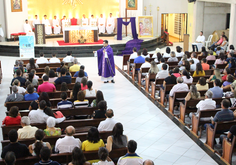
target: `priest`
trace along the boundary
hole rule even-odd
[[[83,14],[82,20],[82,24],[83,28],[84,26],[88,26],[88,20],[85,15],[86,14]]]
[[[34,29],[36,24],[40,24],[40,19],[39,21],[38,15],[35,15],[35,19],[33,21],[33,27]]]
[[[61,30],[61,26],[59,24],[59,19],[58,21],[57,16],[54,16],[53,23],[54,30],[54,34],[60,34]]]
[[[114,62],[113,51],[109,44],[108,46],[108,42],[109,41],[105,40],[103,42],[103,48],[102,48],[99,50],[92,52],[96,54],[97,52],[98,64],[98,73],[100,77],[101,75],[101,80],[105,82],[103,83],[108,83],[110,80],[112,83],[116,83],[114,82],[115,70],[115,64]]]
[[[99,19],[98,22],[99,32],[100,34],[105,33],[105,18],[103,18],[103,14],[101,14]]]
[[[52,28],[50,23],[48,19],[47,20],[47,15],[44,15],[44,19],[42,20],[42,24],[46,25],[45,26],[45,34],[47,35],[51,35],[52,33]]]
[[[26,34],[27,35],[34,35],[34,32],[33,32],[31,27],[28,23],[28,19],[26,19],[25,22],[24,27],[24,31]]]
[[[93,17],[95,16],[93,15],[91,15],[90,22],[90,26],[95,27],[97,26],[97,19]]]
[[[110,16],[107,20],[107,24],[106,29],[108,34],[112,34],[114,30],[114,24],[115,24],[113,16],[112,18],[112,13],[110,13]]]
[[[203,35],[203,31],[201,31],[199,36],[197,38],[195,42],[196,43],[192,43],[193,52],[195,52],[195,46],[196,48],[197,53],[199,51],[200,51],[205,42],[205,36]]]

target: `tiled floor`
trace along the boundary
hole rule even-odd
[[[128,137],[130,139],[135,139],[138,143],[137,153],[145,159],[152,159],[157,164],[162,164],[169,165],[173,164],[204,165],[218,164],[212,159],[196,144],[178,127],[160,110],[149,100],[120,73],[116,70],[115,84],[103,84],[97,74],[97,61],[95,57],[91,58],[80,58],[78,59],[80,63],[86,66],[85,70],[87,71],[90,80],[94,81],[94,88],[98,89],[103,91],[105,99],[108,103],[108,108],[112,108],[114,111],[116,120],[120,121],[124,126],[124,132]],[[12,77],[12,69],[15,58],[0,57],[3,69],[3,80],[0,86],[0,120],[4,120],[6,108],[3,106],[6,96],[9,92],[9,83]],[[115,57],[116,64],[121,68],[122,62],[122,57]],[[2,133],[0,130],[0,137],[2,141]]]

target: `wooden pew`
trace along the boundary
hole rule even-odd
[[[46,137],[42,140],[45,142],[49,142],[51,145],[55,145],[57,140],[60,138],[66,137],[65,136],[65,134],[58,136],[47,136],[49,137],[45,136]],[[87,139],[88,132],[83,132],[85,133],[77,133],[73,135],[75,138],[79,138],[82,141],[88,140]],[[32,138],[28,139],[20,139],[17,141],[23,144],[26,144],[28,147],[31,143],[32,145],[35,141],[35,138]],[[101,139],[106,140],[108,136],[112,135],[112,131],[108,131],[110,132],[100,132],[99,134]],[[2,148],[6,146],[10,143],[10,140],[3,140],[2,142],[1,140],[2,146]]]
[[[71,120],[66,120],[61,123],[55,125],[57,126],[54,127],[60,127],[63,131],[67,126],[72,125],[76,128],[76,131],[77,133],[82,132],[87,132],[91,126],[98,127],[99,123],[105,119],[102,118],[100,119],[89,119]],[[10,126],[1,126],[2,128],[3,139],[6,140],[8,139],[8,132],[13,129],[19,130],[17,129],[22,128],[21,125],[12,125]],[[32,124],[30,125],[35,126],[40,129],[44,129],[46,128],[46,124],[38,124],[34,123],[36,124]]]
[[[60,154],[52,154],[50,158],[51,160],[59,162],[61,164],[69,164],[71,161],[72,160],[71,153],[64,153]],[[16,160],[16,165],[33,165],[40,160],[38,157],[34,156],[28,156],[30,157],[20,158]],[[119,149],[114,149],[109,153],[109,157],[112,158],[118,158],[126,154],[127,152],[127,148],[121,148]],[[83,152],[85,157],[86,157],[86,160],[94,160],[99,159],[98,156],[98,151],[91,151],[89,152]],[[5,164],[4,160],[0,159],[0,165],[5,165]]]
[[[172,114],[174,114],[174,106],[176,105],[180,105],[178,104],[184,100],[176,100],[179,98],[185,98],[188,93],[188,91],[186,92],[175,92],[173,96],[169,96],[169,110],[168,111]]]
[[[137,76],[139,70],[135,70],[137,69],[141,69],[140,68],[143,63],[134,63],[134,66],[132,68],[132,79],[135,80],[135,76]]]
[[[164,89],[160,88],[160,102],[163,106],[165,101],[166,96],[166,92],[170,92],[170,91],[175,84],[168,84],[170,85],[165,85]]]
[[[206,76],[208,77],[210,74],[210,76],[213,75],[214,69],[208,69],[210,70],[206,70],[204,71]],[[194,71],[190,71],[190,74],[193,75]],[[199,77],[198,76],[198,78],[199,78]]]
[[[145,78],[145,75],[142,75],[142,73],[146,73],[147,74],[150,68],[143,68],[139,70],[138,73],[138,84],[141,85],[141,82],[142,78]]]
[[[160,89],[162,84],[164,83],[162,82],[166,79],[156,79],[155,82],[151,82],[151,95],[154,99],[155,97],[156,90],[159,90]]]
[[[46,68],[44,67],[49,66],[50,68],[53,67],[60,67],[61,64],[59,63],[49,63],[47,64],[38,64],[39,68]]]
[[[216,68],[223,69],[228,65],[226,64],[216,64]]]
[[[200,77],[193,77],[193,82],[198,82]],[[210,75],[205,75],[204,77],[206,80],[210,78]],[[209,81],[209,83],[210,83],[210,82]]]
[[[132,68],[132,65],[130,65],[134,63],[134,59],[130,59],[130,61],[127,61],[127,74],[130,75],[130,72]]]
[[[147,74],[149,75],[145,76],[145,89],[148,93],[149,92],[149,88],[151,84],[151,81],[149,81],[154,79],[155,81],[156,75],[157,74]]]
[[[205,124],[210,122],[208,121],[200,120],[200,118],[211,117],[211,116],[215,116],[215,114],[219,111],[221,110],[218,109],[214,109],[210,110],[204,110],[199,112],[198,116],[197,117],[194,113],[192,116],[192,127],[191,132],[196,136],[199,138],[198,134],[199,126],[203,126]]]
[[[122,70],[125,71],[124,68],[124,66],[127,66],[127,61],[129,60],[130,56],[129,54],[124,54],[123,57],[123,61]]]
[[[44,72],[45,68],[37,68],[35,69],[36,71],[36,76],[38,72]],[[54,70],[56,72],[57,67],[50,67],[50,70]]]
[[[43,83],[43,79],[41,78],[38,79],[39,85]],[[74,84],[76,80],[76,77],[72,77],[72,84]]]
[[[75,83],[70,83],[72,84],[67,84],[67,86],[69,90],[73,90]],[[57,84],[56,86],[55,84],[56,90],[59,90],[60,92],[61,88],[61,84]]]
[[[215,63],[215,60],[207,60],[207,64],[212,65]]]
[[[231,126],[236,125],[236,120],[231,121],[217,122],[215,122],[214,129],[209,126],[211,125],[207,125],[206,132],[206,140],[205,145],[214,152],[215,138],[217,138],[223,133],[217,133],[217,131],[222,131],[227,132],[230,128]]]
[[[235,146],[236,136],[233,136],[232,142],[230,142],[225,138],[224,137],[222,147],[223,151],[221,159],[227,164],[232,164],[232,155],[235,149],[234,146]]]
[[[54,92],[47,92],[48,95],[50,99],[57,98],[61,98],[61,95],[62,91],[58,91]],[[70,96],[70,92],[72,91],[68,91],[66,92],[68,97]],[[39,93],[38,93],[39,95],[41,94]]]

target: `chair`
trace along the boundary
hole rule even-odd
[[[77,25],[77,19],[76,18],[72,18],[71,21],[71,25]]]
[[[11,36],[11,38],[14,37],[14,42],[16,39],[19,35],[18,33],[17,33],[12,33]]]
[[[213,35],[211,35],[209,36],[207,41],[205,41],[205,44],[206,48],[209,47],[213,37]]]
[[[17,34],[20,36],[21,35],[26,35],[26,33],[25,32],[21,32]]]

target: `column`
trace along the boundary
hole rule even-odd
[[[230,22],[229,37],[229,45],[233,44],[235,47],[236,43],[236,39],[235,37],[236,29],[236,23],[235,25],[236,17],[236,4],[231,4],[231,9],[230,18]]]
[[[205,2],[202,2],[196,1],[194,5],[193,18],[193,26],[192,24],[193,28],[192,37],[192,42],[196,42],[195,41],[197,37],[200,33],[200,31],[203,31],[204,32],[203,26],[204,18],[204,10]]]

